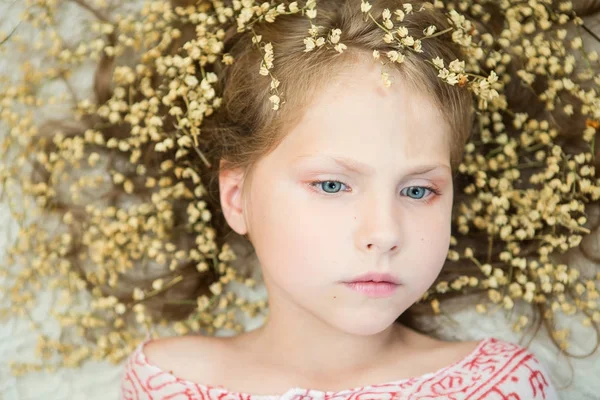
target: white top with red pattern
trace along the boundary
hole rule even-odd
[[[280,395],[254,395],[230,391],[223,387],[197,383],[182,379],[149,363],[143,351],[144,345],[152,339],[148,338],[136,348],[127,360],[121,382],[121,400],[128,400],[264,400],[402,400],[423,399],[454,400],[555,400],[559,398],[545,369],[531,352],[517,345],[494,338],[483,339],[472,352],[460,361],[434,372],[415,377],[392,382],[339,391],[326,392],[301,388],[292,388]]]

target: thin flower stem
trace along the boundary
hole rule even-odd
[[[582,24],[581,27],[587,32],[596,40],[599,42],[600,42],[600,37],[596,34],[588,27],[584,24]]]
[[[494,241],[494,237],[493,235],[489,235],[488,238],[488,250],[487,259],[487,263],[491,263],[493,246]]]
[[[376,21],[370,12],[369,11],[368,15],[373,22],[379,27],[385,31],[387,33],[389,33],[393,35],[394,34],[390,31],[384,26],[383,26]]]
[[[165,303],[168,304],[183,304],[196,305],[197,303],[196,301],[190,300],[165,300]]]
[[[541,149],[548,146],[544,143],[539,143],[535,145],[530,147],[526,147],[525,146],[524,151],[529,152],[533,152]]]
[[[524,169],[536,167],[541,167],[545,166],[545,163],[541,162],[529,162],[527,163],[519,164],[514,168],[520,169]]]
[[[13,33],[14,34],[21,23],[23,21],[19,21],[17,24],[5,38],[1,41],[0,40],[0,45],[2,45],[9,40],[12,35],[13,37]]]
[[[590,71],[593,71],[593,68],[588,58],[587,53],[585,50],[585,45],[583,42],[583,38],[581,33],[581,29],[579,25],[576,25],[576,28],[579,35],[582,39],[582,45],[580,49],[580,53],[581,53],[583,59]],[[600,41],[600,37],[599,39],[592,31],[587,29],[587,27],[584,29],[593,36],[596,40]]]
[[[132,305],[143,302],[143,301],[155,296],[165,291],[179,283],[183,280],[183,276],[182,275],[178,275],[169,282],[162,287],[162,288],[154,290],[150,292],[146,293],[144,299],[133,302]]]
[[[450,27],[446,29],[435,33],[429,36],[423,36],[421,39],[421,40],[426,39],[433,38],[441,35],[453,30],[454,28],[452,27]]]

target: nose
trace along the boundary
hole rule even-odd
[[[372,250],[374,248],[380,248],[385,249],[391,247],[385,245],[379,246],[376,244],[369,243],[366,247],[368,250]],[[397,249],[398,246],[397,245],[393,245],[390,249],[390,250],[394,250]]]
[[[372,253],[374,252],[382,254],[388,252],[395,252],[399,249],[401,233],[400,226],[398,220],[399,206],[394,204],[394,198],[384,199],[384,195],[379,197],[365,203],[361,209],[359,226],[357,227],[356,244],[359,250]]]

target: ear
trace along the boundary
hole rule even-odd
[[[237,169],[225,169],[225,160],[221,160],[220,164],[219,181],[221,207],[225,218],[230,227],[237,233],[244,236],[248,231],[244,214],[242,193],[243,183],[243,171],[241,168]]]

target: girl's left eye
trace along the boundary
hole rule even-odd
[[[423,198],[426,196],[427,192],[430,192],[435,194],[439,194],[439,192],[435,189],[436,188],[424,186],[426,187],[420,186],[413,186],[403,189],[403,192],[406,191],[407,195],[412,198],[418,200]]]
[[[426,197],[428,192],[432,194],[439,195],[439,191],[435,188],[430,186],[411,186],[402,190],[401,193],[404,194],[413,199],[418,200],[422,199]],[[333,194],[338,193],[346,184],[342,182],[333,180],[326,181],[316,181],[310,182],[310,187],[318,187],[322,191],[326,193]]]

